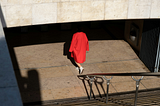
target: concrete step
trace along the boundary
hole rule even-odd
[[[125,106],[123,105],[122,105],[110,102],[106,104],[105,102],[96,100],[90,100],[92,101],[88,100],[87,100],[85,101],[78,101],[73,103],[69,103],[54,105],[46,105],[49,106]]]
[[[57,101],[53,101],[49,103],[49,102],[45,104],[41,105],[35,105],[37,104],[31,105],[24,105],[27,106],[134,106],[135,93],[134,92],[130,93],[125,92],[125,93],[118,94],[118,93],[113,95],[109,95],[108,103],[106,104],[105,102],[106,100],[104,96],[101,98],[97,97],[93,98],[90,100],[89,101],[86,97],[84,100],[84,98],[63,100]],[[159,97],[160,93],[160,89],[155,89],[157,90],[147,91],[140,91],[138,94],[137,102],[137,106],[160,106],[160,95]]]

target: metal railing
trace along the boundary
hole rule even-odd
[[[90,83],[90,101],[91,99],[92,87],[92,83],[93,83],[95,78],[98,76],[103,76],[103,78],[107,81],[107,85],[106,98],[106,103],[108,103],[108,97],[109,87],[110,81],[113,77],[114,76],[132,76],[132,77],[133,80],[136,81],[136,91],[135,95],[134,106],[137,106],[137,100],[138,94],[139,84],[141,80],[142,80],[144,76],[160,76],[160,72],[155,73],[147,72],[144,72],[140,73],[95,73],[83,75],[78,75],[78,77],[85,77],[85,76],[89,79]],[[135,79],[133,76],[143,76],[139,79]],[[106,76],[113,76],[111,78],[107,79]]]

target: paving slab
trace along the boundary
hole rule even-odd
[[[55,43],[35,45],[16,47],[14,49],[19,67],[19,72],[20,76],[19,76],[18,80],[21,93],[22,99],[24,103],[31,102],[62,99],[82,97],[88,98],[90,91],[90,87],[89,80],[84,77],[78,78],[79,72],[76,70],[72,60],[66,55],[64,55],[64,45],[65,41],[60,43]],[[122,40],[97,40],[95,41],[89,41],[90,50],[87,54],[86,61],[82,65],[85,69],[83,74],[98,73],[116,73],[116,72],[120,73],[143,72],[150,72],[146,67],[141,61],[129,45],[129,44]],[[136,82],[129,76],[115,76],[111,81],[109,88],[109,94],[122,92],[135,91],[136,89]],[[151,76],[152,77],[146,77],[141,81],[139,89],[142,90],[160,87],[159,83],[160,79],[159,77],[155,77]],[[93,84],[93,91],[94,95],[99,96],[99,97],[105,94],[107,85],[105,80],[101,77],[97,77],[95,82]],[[138,76],[134,78],[139,78]]]

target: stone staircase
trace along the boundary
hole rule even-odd
[[[42,105],[38,105],[34,104],[35,105],[31,104],[33,105],[30,104],[26,105],[23,106],[134,106],[134,101],[135,95],[134,91],[132,92],[126,92],[122,94],[117,94],[109,95],[109,99],[107,105],[105,102],[105,96],[104,96],[101,98],[97,97],[93,98],[90,100],[82,98],[76,99],[65,100],[55,101],[51,101],[47,103],[47,102]],[[160,106],[160,90],[159,88],[157,89],[145,91],[139,91],[137,101],[137,105],[135,106]]]

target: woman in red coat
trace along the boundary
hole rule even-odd
[[[82,74],[84,69],[81,65],[80,63],[81,63],[85,62],[86,58],[86,51],[89,51],[89,46],[88,39],[85,33],[81,31],[83,30],[81,29],[83,28],[79,27],[77,32],[74,34],[73,35],[70,47],[69,52],[71,52],[71,57],[73,57],[78,67],[75,68],[80,71],[78,72],[81,74]]]

